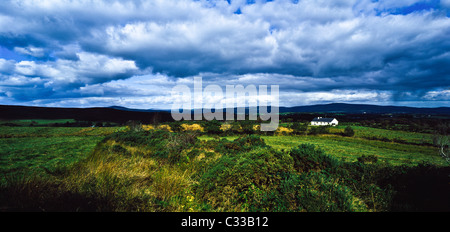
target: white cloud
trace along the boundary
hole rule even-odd
[[[295,4],[286,0],[268,2],[258,1],[254,4],[246,4],[245,0],[232,1],[180,0],[134,1],[48,0],[42,1],[16,0],[0,2],[0,45],[18,53],[32,57],[28,60],[13,61],[6,57],[0,59],[0,70],[3,80],[12,83],[26,83],[23,78],[38,78],[44,90],[56,92],[47,94],[46,98],[61,97],[66,93],[73,97],[111,97],[115,94],[122,96],[166,96],[165,91],[172,85],[178,83],[191,83],[190,78],[197,75],[203,75],[205,83],[279,84],[282,91],[286,91],[287,95],[299,93],[302,97],[315,98],[319,101],[328,101],[333,98],[340,101],[356,101],[364,98],[385,100],[395,95],[387,92],[403,91],[415,93],[407,98],[422,96],[415,92],[426,92],[431,99],[437,88],[449,85],[446,71],[450,65],[447,52],[450,48],[450,19],[438,9],[420,11],[405,15],[388,13],[397,8],[410,6],[418,2],[410,0],[390,1],[351,0],[325,1],[302,0]],[[440,3],[444,7],[450,4],[445,0]],[[242,14],[232,14],[239,8]],[[8,96],[14,97],[23,93],[19,92]],[[285,97],[285,102],[292,102],[289,97]]]
[[[15,62],[11,60],[8,60],[0,58],[0,73],[8,73],[8,74],[12,72],[14,70]]]
[[[19,47],[15,47],[14,50],[15,51],[19,53],[25,54],[28,55],[35,57],[43,57],[44,55],[44,49],[42,48],[38,48],[31,46],[29,46],[25,48]]]
[[[41,62],[31,61],[22,61],[18,62],[12,61],[0,60],[0,70],[11,70],[14,64],[14,70],[17,74],[30,77],[37,76],[52,82],[53,83],[58,82],[59,85],[64,86],[71,83],[90,83],[100,81],[98,80],[105,81],[117,79],[115,76],[127,73],[131,73],[139,71],[134,61],[126,60],[119,58],[113,58],[103,55],[82,52],[77,54],[79,60],[64,60],[60,59],[56,61]]]
[[[423,98],[427,100],[438,100],[442,101],[442,100],[446,101],[450,101],[450,89],[448,89],[446,90],[430,91],[425,94]]]

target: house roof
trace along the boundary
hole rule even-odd
[[[328,123],[332,122],[335,118],[325,118],[317,117],[315,118],[311,121],[316,122],[328,122]]]

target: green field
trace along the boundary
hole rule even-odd
[[[432,135],[424,133],[410,132],[394,130],[390,130],[374,128],[359,126],[352,126],[355,132],[354,137],[361,138],[375,137],[380,138],[386,138],[392,140],[397,139],[406,141],[406,142],[419,144],[426,143],[432,143]],[[342,132],[346,126],[338,126],[334,128],[330,128],[331,132],[336,131]]]
[[[45,170],[53,171],[59,168],[63,168],[79,161],[89,155],[98,142],[99,142],[107,135],[125,129],[123,128],[102,127],[94,128],[66,127],[0,127],[0,173],[3,179],[4,175],[37,173],[38,175],[45,174]]]
[[[347,161],[352,162],[356,161],[359,156],[366,155],[373,155],[377,157],[381,160],[396,165],[416,165],[423,162],[429,162],[438,165],[446,165],[445,161],[440,157],[436,147],[431,146],[432,142],[432,135],[430,134],[382,129],[359,126],[352,126],[356,134],[352,138],[338,135],[344,131],[345,126],[337,126],[329,129],[331,134],[317,135],[297,135],[275,136],[262,136],[268,145],[280,150],[282,149],[287,150],[304,143],[313,144],[325,150],[328,154]],[[205,140],[211,140],[213,137],[205,135],[198,138]],[[222,137],[230,140],[234,140],[240,136],[235,135],[233,136]],[[387,138],[387,142],[382,140]],[[289,126],[287,124],[280,126]]]
[[[50,122],[44,121],[42,126],[25,126],[29,122],[25,120],[23,126],[0,126],[0,209],[8,211],[113,211],[188,212],[240,212],[257,211],[270,212],[403,211],[447,211],[449,164],[440,156],[436,147],[432,145],[432,135],[428,134],[354,126],[355,136],[343,136],[344,126],[330,128],[327,134],[272,135],[256,134],[248,135],[244,133],[227,135],[203,132],[154,129],[147,130],[143,127],[64,127],[44,126]]]
[[[61,125],[67,124],[74,123],[77,121],[73,119],[17,119],[15,120],[1,120],[0,122],[0,126],[35,126],[40,127],[40,126]]]
[[[308,135],[310,136],[260,136],[265,140],[267,144],[279,150],[283,149],[286,150],[304,143],[313,144],[323,149],[328,154],[347,161],[353,162],[363,155],[373,155],[379,158],[381,160],[396,165],[409,164],[416,165],[422,162],[428,162],[439,165],[445,165],[445,161],[440,157],[435,147],[415,145],[403,144],[392,142],[386,142],[373,140],[369,140],[361,138],[351,138],[334,135],[318,135],[314,136]],[[201,136],[200,139],[206,140],[213,139],[211,136]],[[223,137],[231,141],[239,137],[238,136]]]

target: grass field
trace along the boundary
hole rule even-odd
[[[171,132],[167,130],[156,129],[136,131],[130,127],[93,127],[1,126],[0,134],[0,209],[26,211],[151,211],[173,212],[212,211],[300,211],[304,212],[343,211],[396,211],[447,210],[448,193],[446,189],[449,166],[439,155],[436,147],[430,145],[433,135],[354,126],[355,135],[351,137],[342,136],[343,126],[330,128],[330,134],[308,135],[239,135],[221,136],[195,132]],[[361,156],[376,157],[377,161],[360,161]]]
[[[44,127],[34,126],[12,127],[2,126],[0,130],[0,173],[5,174],[25,171],[43,173],[42,167],[50,170],[72,164],[86,157],[103,137],[118,131],[122,131],[126,127]],[[327,135],[271,136],[262,136],[267,144],[279,150],[286,150],[304,143],[314,144],[323,149],[326,153],[346,161],[354,162],[363,155],[373,155],[384,161],[394,165],[416,165],[422,162],[427,162],[438,165],[446,165],[445,161],[439,156],[435,147],[429,146],[421,146],[422,143],[431,143],[432,138],[431,134],[397,131],[358,126],[353,126],[355,137],[346,137],[334,135],[344,130],[345,126],[338,126],[329,129],[332,134]],[[14,123],[22,123],[27,124],[32,121],[40,124],[57,123],[63,123],[70,120],[15,120]],[[373,137],[393,139],[400,139],[413,144],[405,144],[365,139],[369,137]],[[203,135],[198,138],[204,140],[210,140],[214,137]],[[222,137],[234,141],[239,135]]]
[[[410,132],[394,130],[390,130],[374,128],[359,126],[351,126],[355,132],[354,137],[361,138],[371,138],[369,137],[386,138],[392,140],[394,139],[403,140],[410,143],[422,144],[423,143],[432,143],[432,135],[424,133]],[[339,126],[330,128],[330,132],[334,133],[343,132],[345,127],[346,126]]]
[[[96,128],[62,127],[0,127],[0,169],[1,179],[3,180],[4,175],[17,174],[27,174],[34,173],[40,175],[45,174],[45,169],[53,171],[59,168],[64,168],[79,161],[89,155],[98,142],[105,136],[125,128],[100,127]]]
[[[379,158],[381,160],[396,165],[406,164],[411,165],[416,165],[422,162],[428,162],[439,165],[445,165],[445,161],[440,157],[435,147],[402,144],[391,142],[376,141],[359,138],[350,138],[333,135],[316,135],[314,136],[260,136],[265,140],[267,144],[279,150],[283,149],[286,150],[304,143],[313,144],[323,149],[328,154],[347,161],[353,162],[363,155],[373,155]],[[211,136],[201,136],[200,139],[207,140],[213,139]],[[231,141],[239,137],[238,136],[223,137]]]
[[[16,120],[2,120],[1,123],[4,124],[10,123],[22,126],[27,126],[31,125],[36,126],[48,125],[57,123],[59,124],[72,123],[77,122],[73,119],[18,119]]]

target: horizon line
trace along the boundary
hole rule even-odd
[[[102,108],[109,108],[114,109],[115,107],[119,108],[123,108],[131,110],[141,110],[146,111],[144,110],[165,111],[171,111],[171,108],[167,109],[159,108],[131,108],[124,106],[117,105],[105,106],[99,106],[79,107],[75,107],[53,106],[47,106],[25,105],[16,105],[4,104],[0,104],[0,106],[7,106],[24,107],[47,108],[51,108],[72,109],[70,108],[77,109]],[[368,106],[391,107],[416,108],[414,109],[433,109],[446,108],[450,108],[446,106],[426,107],[418,107],[402,105],[387,105],[355,103],[332,102],[334,103],[325,103],[305,105],[289,106],[277,106],[280,108],[290,108],[301,107],[318,106],[335,105],[339,104],[346,105],[353,105]],[[241,107],[243,106],[237,106],[232,109],[243,108],[250,108],[249,106]],[[190,110],[200,109],[200,108],[192,108]],[[228,109],[226,106],[220,109]],[[214,108],[207,108],[207,109],[216,109]],[[267,107],[271,107],[269,104]],[[201,108],[202,109],[206,109],[206,108]],[[255,106],[258,107],[260,106]]]

